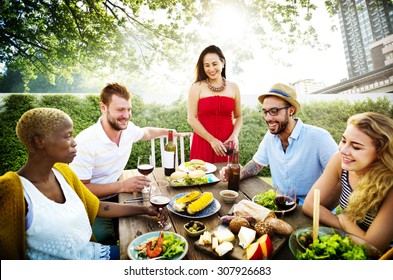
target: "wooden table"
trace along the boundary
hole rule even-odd
[[[127,247],[132,240],[145,233],[152,231],[152,225],[157,224],[154,218],[144,215],[136,216],[119,219],[120,255],[120,259],[129,259],[127,253]],[[199,220],[205,224],[208,230],[212,230],[220,225],[220,217],[227,214],[234,204],[226,204],[221,198],[219,194],[220,190],[227,189],[227,182],[217,182],[217,184],[197,187],[184,187],[174,188],[170,187],[166,188],[168,197],[172,197],[180,193],[187,192],[194,190],[207,191],[211,191],[216,199],[221,203],[221,208],[216,214]],[[190,219],[176,215],[168,211],[172,226],[169,231],[173,231],[185,237],[189,244],[189,248],[186,259],[191,260],[208,260],[215,258],[195,248],[194,244],[197,238],[192,238],[186,235],[183,227]],[[241,181],[239,195],[235,203],[243,199],[247,199],[251,200],[253,196],[272,188],[268,183],[256,176]],[[287,222],[295,229],[303,227],[312,226],[312,220],[303,214],[299,205],[294,211],[285,214],[284,219]],[[285,244],[274,257],[274,259],[287,260],[294,258],[286,241]],[[148,176],[152,180],[165,180],[163,168],[155,168],[153,173]],[[131,176],[140,175],[137,170],[124,170],[120,181]],[[119,203],[123,203],[127,199],[133,198],[133,194],[127,193],[121,193],[119,196]],[[219,170],[227,163],[218,163],[215,174],[219,179]],[[150,203],[148,202],[137,202],[140,203]]]

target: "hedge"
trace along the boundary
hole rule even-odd
[[[41,107],[54,107],[62,110],[70,115],[74,123],[75,136],[82,130],[96,122],[100,115],[98,95],[50,94],[46,95],[34,94],[11,94],[3,97],[0,106],[0,174],[10,171],[16,171],[22,167],[27,158],[26,150],[16,137],[15,130],[16,123],[24,112],[32,108]],[[314,102],[303,104],[298,117],[305,123],[314,125],[324,128],[329,131],[338,143],[346,126],[346,119],[353,114],[368,111],[383,113],[393,118],[393,103],[385,97],[376,100],[356,101],[358,102],[340,101]],[[181,98],[170,105],[165,105],[158,103],[144,103],[140,96],[134,95],[132,101],[132,121],[141,127],[149,126],[173,128],[179,131],[192,131],[187,122],[187,101]],[[239,136],[240,146],[240,161],[242,165],[246,164],[257,150],[260,142],[267,131],[267,127],[262,116],[258,111],[258,107],[252,108],[243,106],[242,110],[243,116],[243,125]],[[126,168],[136,168],[136,164],[138,155],[150,153],[150,141],[139,141],[133,145],[132,153],[128,162]],[[260,176],[270,176],[270,168],[264,168]],[[185,142],[186,159],[189,157],[189,142]],[[156,151],[157,165],[161,164],[158,145]]]

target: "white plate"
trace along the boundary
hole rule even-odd
[[[296,202],[293,207],[289,209],[285,210],[275,210],[274,212],[277,214],[282,214],[293,211],[295,208],[296,210],[296,204],[297,206]],[[252,199],[253,202],[257,204],[255,201],[256,194]]]
[[[217,168],[214,164],[208,163],[206,163],[206,169],[208,169],[204,172],[207,173],[212,173],[216,171],[217,169]],[[190,170],[188,170],[188,169],[185,165],[185,163],[183,163],[179,165],[179,169],[182,171],[186,172],[190,172]]]
[[[218,178],[213,174],[206,174],[206,176],[208,180],[208,182],[204,184],[184,185],[177,185],[175,186],[171,184],[171,181],[169,181],[170,186],[174,188],[178,188],[178,187],[182,188],[183,187],[198,186],[202,186],[212,184],[218,183],[221,180]]]
[[[158,237],[160,233],[159,231],[154,231],[156,232],[150,232],[142,235],[133,240],[129,245],[127,249],[127,253],[130,259],[135,260],[148,260],[149,258],[142,257],[138,256],[138,251],[133,249],[137,246],[145,242],[149,239],[154,237]],[[186,239],[182,236],[176,233],[172,232],[164,231],[165,235],[174,233],[176,237],[181,239],[185,243],[184,252],[175,256],[172,258],[170,258],[170,260],[180,260],[184,258],[188,251],[188,244]]]
[[[204,209],[201,211],[193,215],[188,214],[185,210],[185,212],[178,212],[174,210],[173,205],[176,199],[183,196],[187,194],[188,192],[184,193],[182,193],[177,195],[172,198],[170,202],[167,206],[167,209],[173,213],[183,217],[194,219],[197,218],[203,218],[208,217],[218,212],[221,207],[221,205],[219,201],[214,198],[212,203]]]

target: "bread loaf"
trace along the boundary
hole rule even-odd
[[[293,232],[294,230],[291,225],[284,221],[283,220],[272,217],[269,217],[265,219],[265,221],[266,223],[271,225],[276,233],[286,236],[290,236]]]
[[[250,223],[244,218],[240,217],[236,217],[230,221],[229,225],[229,229],[230,229],[232,233],[237,234],[239,233],[241,227],[243,226],[249,228],[250,228]]]
[[[273,237],[275,232],[273,226],[270,224],[263,221],[258,221],[254,226],[254,230],[256,231],[258,236],[262,236],[265,234],[270,235],[268,236]]]
[[[221,217],[220,218],[221,223],[230,225],[229,224],[233,219],[237,217],[241,217],[247,220],[250,224],[251,225],[255,224],[255,219],[253,217],[249,216],[240,216],[230,215],[226,215]]]

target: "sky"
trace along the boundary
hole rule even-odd
[[[245,34],[250,19],[241,14],[237,7],[227,5],[214,10],[211,16],[209,25],[205,29],[201,27],[197,28],[201,34],[201,39],[206,41],[206,45],[215,44],[221,48],[226,58],[228,66],[226,70],[227,79],[237,83],[242,95],[255,95],[268,90],[273,84],[280,82],[289,84],[304,79],[314,79],[328,86],[338,83],[347,77],[344,52],[338,22],[338,17],[331,18],[323,6],[313,13],[313,25],[316,29],[322,43],[329,44],[330,48],[323,51],[319,51],[306,46],[290,54],[284,50],[277,55],[284,61],[293,65],[289,67],[279,64],[270,57],[268,51],[260,48],[253,53],[254,58],[242,64],[243,72],[236,75],[232,69],[236,55],[234,49],[220,47],[225,46],[232,40],[243,40],[245,47],[252,46],[259,46],[255,36]],[[163,91],[173,93],[167,96],[167,101],[176,100],[179,95],[187,98],[188,91],[193,81],[195,64],[202,49],[195,54],[195,60],[186,65],[186,72],[168,73],[164,76],[165,68],[154,67],[152,74],[153,79],[157,85],[153,93],[145,94],[145,99],[150,101],[156,98],[155,92],[161,95]],[[338,28],[335,32],[331,31],[331,26],[335,23]]]
[[[319,51],[306,46],[290,54],[285,51],[274,55],[292,66],[288,68],[269,57],[269,50],[260,48],[260,43],[255,35],[249,32],[249,24],[252,19],[244,15],[239,7],[230,5],[231,1],[225,1],[225,5],[214,7],[209,19],[209,24],[205,27],[197,26],[198,37],[207,45],[213,44],[221,47],[227,61],[226,78],[237,83],[242,95],[255,95],[268,90],[273,84],[280,82],[289,84],[304,79],[314,79],[328,86],[338,83],[347,77],[343,45],[341,39],[341,34],[339,30],[332,32],[330,28],[334,23],[338,26],[338,18],[330,18],[321,0],[319,10],[313,12],[313,25],[316,29],[322,43],[327,43],[331,45],[330,49]],[[192,60],[184,62],[181,68],[171,69],[164,63],[153,66],[150,72],[146,72],[144,77],[139,77],[130,80],[129,72],[118,73],[114,70],[105,78],[90,79],[91,86],[100,85],[115,81],[124,83],[130,88],[131,92],[139,93],[147,101],[155,101],[165,93],[166,97],[165,101],[172,102],[180,96],[187,98],[189,89],[194,79],[194,69],[199,55],[203,48],[199,49],[194,47],[189,49]],[[245,49],[252,47],[254,57],[250,60],[241,64],[243,71],[237,74],[233,68],[237,60],[237,50],[232,48],[238,41],[243,42]],[[146,14],[152,11],[146,11],[142,14]]]
[[[227,79],[238,84],[242,96],[253,95],[258,95],[269,90],[272,85],[279,82],[289,84],[305,79],[313,79],[328,86],[338,83],[347,77],[343,45],[339,28],[335,32],[331,31],[331,27],[334,23],[338,27],[338,18],[331,19],[321,1],[318,10],[313,12],[313,18],[312,25],[316,28],[321,42],[330,45],[329,49],[321,51],[304,46],[292,53],[288,53],[285,45],[281,52],[273,54],[273,60],[271,50],[262,48],[258,38],[249,27],[252,19],[243,14],[240,8],[232,5],[233,1],[225,1],[225,5],[215,6],[206,26],[197,25],[195,31],[198,38],[203,43],[199,45],[190,43],[189,53],[190,61],[184,61],[180,67],[174,69],[170,67],[170,63],[158,63],[152,66],[150,71],[146,71],[142,77],[131,78],[130,71],[108,71],[108,76],[104,78],[100,77],[89,79],[89,86],[103,86],[107,83],[116,81],[124,84],[134,93],[141,95],[146,102],[158,101],[170,103],[181,97],[187,100],[188,92],[195,78],[194,70],[198,58],[204,47],[213,44],[221,48],[226,58],[226,69]],[[252,51],[253,58],[240,64],[242,72],[235,71],[234,66],[239,60],[236,56],[240,54],[237,49],[241,46],[238,42],[244,43],[244,49]],[[147,8],[141,14],[151,16],[160,21],[160,17],[165,18],[165,13],[155,14]],[[287,67],[277,62],[277,58],[293,66]],[[281,44],[276,41],[273,46]],[[165,99],[161,98],[165,94]]]
[[[266,89],[276,82],[291,83],[304,79],[314,79],[318,81],[323,82],[328,86],[337,83],[342,79],[347,77],[347,72],[345,62],[344,50],[341,39],[341,34],[339,30],[332,32],[330,28],[333,22],[324,8],[320,7],[313,15],[313,25],[318,32],[321,42],[330,44],[331,48],[323,51],[319,51],[305,46],[291,54],[285,53],[285,49],[280,55],[284,61],[293,64],[288,68],[273,61],[268,55],[266,51],[261,49],[259,53],[255,53],[255,58],[247,63],[244,69],[245,72],[234,78],[240,85],[243,90],[243,94],[252,94],[260,90]],[[221,40],[225,40],[225,37],[233,37],[241,34],[243,26],[248,22],[241,17],[236,15],[237,9],[231,7],[221,10],[221,13],[217,15],[221,22],[222,26],[227,28],[218,28],[218,30],[227,30],[227,34],[222,34]],[[231,54],[230,50],[225,50],[224,54],[226,55],[229,62],[231,61]],[[338,18],[335,19],[338,27]],[[215,35],[219,38],[219,33]],[[249,43],[253,41],[251,38]]]

